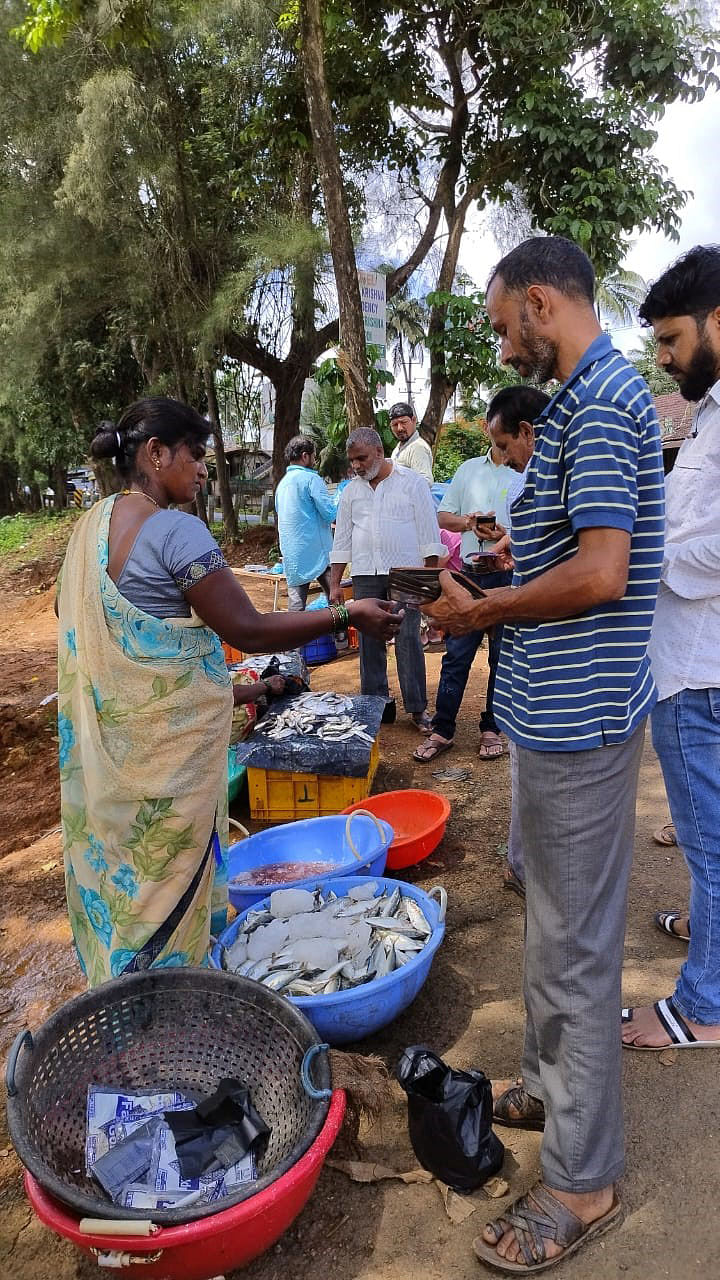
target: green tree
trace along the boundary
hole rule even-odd
[[[598,279],[596,285],[596,305],[600,321],[606,320],[612,325],[631,325],[637,322],[638,310],[647,292],[648,287],[646,281],[637,273],[625,268],[619,267]]]
[[[514,5],[479,6],[472,0],[369,5],[358,0],[330,0],[322,7],[327,74],[349,213],[357,229],[362,223],[364,174],[381,164],[398,172],[400,197],[417,212],[417,232],[388,280],[389,297],[405,284],[438,242],[442,245],[436,293],[452,294],[467,213],[521,191],[538,229],[570,235],[588,250],[600,275],[612,271],[624,254],[626,238],[645,226],[675,234],[684,197],[651,155],[656,122],[669,102],[697,98],[714,79],[715,43],[693,11],[666,0],[563,0],[549,9],[524,0]],[[166,155],[193,153],[209,219],[226,234],[225,213],[232,214],[235,252],[226,254],[200,236],[194,250],[201,270],[190,316],[207,315],[215,355],[232,354],[272,379],[277,393],[276,469],[284,441],[297,424],[302,387],[313,363],[338,337],[337,318],[324,308],[321,289],[323,200],[309,154],[309,132],[297,45],[297,8],[287,8],[281,30],[263,36],[256,59],[236,74],[233,47],[211,58],[204,38],[205,68],[185,83],[200,38],[196,5],[153,1],[115,8],[83,0],[29,0],[26,38],[36,45],[72,36],[75,22],[85,34],[83,57],[102,43],[103,57],[118,65],[155,57],[156,46],[182,30],[193,32],[179,73],[176,59],[161,59],[179,82]],[[435,343],[426,430],[432,437],[442,420],[453,380],[444,367],[440,339],[446,331],[446,304],[436,302],[431,311],[428,333]],[[203,128],[184,129],[197,99],[218,101],[216,79],[235,133],[228,148],[224,117],[213,121],[224,143],[214,153]],[[291,225],[315,244],[315,254],[291,258],[279,229]],[[230,10],[247,49],[250,3]],[[243,199],[228,202],[222,175],[232,172]],[[213,30],[221,25],[216,4],[202,7],[202,23]],[[270,237],[274,247],[260,259],[250,246]],[[254,95],[245,90],[255,71],[263,83]],[[134,155],[127,146],[117,157],[121,169]],[[268,209],[277,209],[275,235],[270,234]],[[108,12],[121,16],[108,27]]]
[[[640,347],[629,352],[628,357],[629,361],[644,377],[653,395],[662,395],[677,392],[678,386],[674,379],[657,365],[657,342],[651,332],[642,337]]]
[[[468,459],[485,455],[490,447],[490,441],[486,432],[479,428],[467,426],[455,422],[444,425],[439,432],[434,456],[433,469],[434,478],[438,482],[447,482],[451,480],[460,465]]]
[[[414,362],[421,358],[424,351],[428,318],[427,308],[421,299],[409,295],[406,287],[402,287],[387,302],[387,347],[391,354],[393,372],[396,376],[402,370],[405,386],[405,394],[408,402],[413,403],[412,386],[412,367]]]

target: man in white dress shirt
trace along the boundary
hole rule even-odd
[[[649,652],[660,699],[652,713],[653,743],[660,760],[677,837],[688,866],[691,884],[689,913],[659,912],[655,922],[670,932],[689,935],[688,955],[672,995],[650,1006],[623,1011],[622,1039],[627,1048],[695,1047],[720,1044],[720,246],[695,246],[655,282],[640,310],[641,319],[652,325],[658,345],[658,364],[674,377],[684,398],[699,401],[690,437],[683,442],[666,484],[666,542],[660,589]]]
[[[392,461],[417,472],[427,480],[429,484],[433,484],[432,459],[432,449],[419,433],[415,411],[408,402],[398,402],[392,406],[389,412],[390,428],[398,442],[391,455]]]
[[[346,452],[355,476],[342,493],[338,507],[335,537],[330,559],[331,571],[330,599],[339,602],[342,596],[340,585],[346,565],[351,561],[354,598],[388,598],[388,572],[391,567],[420,567],[437,563],[437,557],[444,554],[434,504],[427,482],[420,475],[385,458],[381,438],[372,428],[360,428],[349,436]],[[420,613],[408,608],[395,640],[397,667],[404,707],[422,733],[431,730],[427,707],[425,662],[420,637]],[[384,723],[395,720],[395,702],[389,696],[386,645],[361,634],[360,643],[361,693],[383,696],[386,700]]]

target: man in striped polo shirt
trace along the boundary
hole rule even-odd
[[[664,500],[659,428],[648,386],[601,331],[594,309],[594,271],[584,252],[562,237],[536,237],[515,248],[495,268],[485,297],[490,320],[501,341],[501,360],[541,383],[554,378],[563,384],[535,424],[536,446],[523,492],[511,508],[513,583],[476,602],[446,574],[442,599],[428,611],[438,624],[456,633],[506,623],[495,693],[495,717],[518,748],[520,825],[526,864],[527,914],[524,990],[527,1018],[521,1083],[495,1084],[495,1117],[501,1122],[544,1129],[541,1157],[542,1180],[475,1241],[477,1256],[502,1270],[552,1259],[620,1221],[620,1207],[613,1190],[624,1164],[618,1020],[628,877],[632,858],[636,789],[646,718],[657,697],[646,653],[662,564]]]

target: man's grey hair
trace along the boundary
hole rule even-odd
[[[348,438],[346,449],[348,450],[357,446],[384,449],[381,437],[375,429],[367,427],[360,427],[353,431]]]

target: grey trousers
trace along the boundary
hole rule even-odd
[[[507,861],[509,866],[520,881],[524,883],[525,879],[524,861],[520,825],[518,792],[519,794],[518,777],[518,747],[512,740],[508,740],[511,787],[511,808],[508,841]]]
[[[404,708],[408,714],[415,715],[425,710],[427,705],[425,659],[420,637],[420,614],[418,610],[407,609],[401,626],[395,637],[396,661]],[[389,697],[389,688],[387,678],[387,651],[385,642],[360,634],[360,657],[361,693]],[[388,599],[388,575],[353,575],[353,594],[356,599],[373,598]]]
[[[540,752],[518,747],[518,800],[527,894],[524,988],[526,1027],[522,1074],[527,1092],[543,1101],[547,1113],[541,1151],[542,1176],[549,1188],[578,1193],[602,1189],[623,1174],[624,1152],[621,1087],[621,981],[628,883],[633,851],[637,781],[645,729],[644,722],[624,744],[576,752]]]
[[[288,593],[288,611],[304,611],[306,606],[310,586],[310,582],[287,587]],[[329,565],[316,577],[317,581],[328,598],[330,593],[330,569]]]

